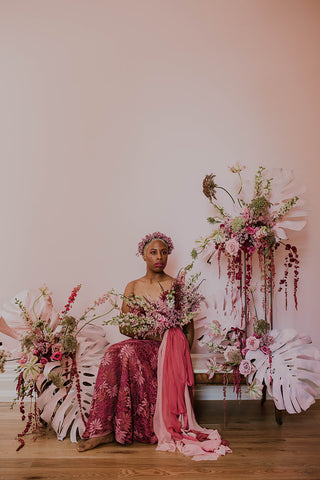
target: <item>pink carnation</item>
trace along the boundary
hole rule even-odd
[[[228,254],[232,255],[233,256],[237,255],[238,251],[239,251],[240,245],[238,241],[234,238],[232,238],[225,243],[225,248]]]
[[[246,348],[248,348],[250,350],[254,351],[258,349],[260,344],[260,340],[257,338],[253,336],[249,337],[248,337],[246,341]]]
[[[240,364],[239,369],[240,374],[244,375],[245,376],[249,376],[252,371],[252,365],[250,361],[245,359],[243,360],[242,360]]]

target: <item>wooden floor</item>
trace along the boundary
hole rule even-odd
[[[296,415],[283,414],[283,426],[277,425],[274,419],[273,403],[268,400],[263,407],[257,402],[243,400],[242,402],[228,401],[226,409],[226,423],[224,427],[223,401],[198,401],[196,405],[197,418],[203,426],[218,428],[223,437],[229,440],[233,453],[214,461],[196,462],[177,453],[156,452],[155,446],[138,444],[123,446],[116,444],[101,447],[81,454],[76,451],[76,446],[67,439],[60,443],[52,431],[34,441],[31,437],[27,437],[25,447],[16,453],[17,443],[14,438],[22,426],[18,411],[10,411],[8,404],[0,403],[0,480],[72,480],[129,479],[144,480],[153,479],[188,480],[223,479],[238,480],[303,480],[320,480],[320,408],[319,401],[306,412]]]

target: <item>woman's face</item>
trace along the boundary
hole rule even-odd
[[[163,241],[159,240],[153,240],[148,244],[146,245],[143,256],[144,260],[146,261],[147,269],[157,273],[162,272],[166,266],[167,262],[168,252],[168,247]]]

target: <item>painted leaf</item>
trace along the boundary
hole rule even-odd
[[[272,354],[271,369],[270,367],[269,356],[261,352],[261,350],[247,352],[246,358],[252,362],[257,370],[247,378],[251,384],[256,378],[260,383],[265,382],[268,392],[273,398],[276,407],[280,410],[285,410],[292,414],[301,412],[301,410],[307,410],[315,401],[317,394],[317,389],[320,385],[320,352],[312,343],[310,337],[298,333],[293,329],[284,329],[282,330],[272,330],[270,333],[274,339],[274,343],[271,347]]]
[[[42,419],[46,422],[50,424],[57,434],[57,439],[62,440],[70,433],[70,438],[72,442],[77,442],[77,435],[81,436],[84,431],[85,427],[82,417],[78,400],[75,378],[70,389],[68,377],[66,373],[62,374],[65,383],[64,387],[60,389],[47,379],[50,373],[61,374],[60,368],[60,362],[48,362],[45,367],[43,380],[41,387],[41,392],[37,400],[37,405],[40,410]],[[106,337],[106,332],[102,327],[91,325],[83,329],[78,336],[78,348],[76,354],[76,360],[80,383],[81,395],[81,405],[85,421],[88,416],[97,372],[102,358],[109,343]]]

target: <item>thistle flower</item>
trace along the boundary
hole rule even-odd
[[[216,188],[218,187],[214,180],[215,175],[213,174],[209,174],[211,175],[206,175],[203,181],[203,192],[206,197],[211,201],[213,200],[211,199],[216,199]]]

